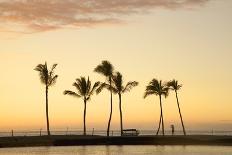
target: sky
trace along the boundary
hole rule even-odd
[[[232,38],[232,0],[98,0],[7,0],[0,0],[0,68],[1,72],[0,81],[0,130],[46,129],[45,104],[45,88],[40,82],[38,74],[34,69],[36,65],[47,61],[49,66],[58,62],[56,72],[59,76],[56,84],[49,89],[49,112],[51,129],[66,129],[67,127],[75,129],[82,129],[83,123],[83,100],[63,95],[63,91],[67,89],[75,90],[71,83],[81,76],[89,76],[92,81],[105,81],[104,77],[93,72],[94,68],[104,60],[110,61],[114,66],[116,71],[122,72],[125,83],[129,81],[138,81],[140,85],[122,96],[124,128],[157,129],[160,113],[158,96],[153,96],[143,99],[143,95],[147,84],[154,78],[165,81],[177,79],[183,86],[179,93],[180,105],[185,125],[187,130],[232,130],[232,118],[231,111],[232,107],[231,88],[232,73],[231,68],[232,46],[231,42]],[[110,107],[110,93],[104,90],[101,94],[93,96],[87,107],[87,128],[91,130],[92,128],[106,130]],[[165,128],[169,129],[171,124],[175,125],[177,129],[181,129],[175,95],[172,91],[167,98],[163,98],[163,104]],[[119,119],[118,96],[114,94],[113,103],[112,129],[119,129]]]

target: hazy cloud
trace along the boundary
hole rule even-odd
[[[142,12],[152,10],[156,8],[172,9],[189,8],[201,5],[205,3],[210,0],[0,0],[0,28],[4,27],[5,30],[7,24],[16,29],[15,31],[19,31],[28,30],[34,32],[46,31],[60,28],[65,27],[73,27],[88,26],[100,24],[117,23],[121,21],[123,15],[128,15]]]

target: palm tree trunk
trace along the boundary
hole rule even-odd
[[[159,126],[158,127],[156,134],[157,136],[159,133],[161,123],[161,119],[162,115],[160,114]]]
[[[111,122],[112,114],[112,90],[110,89],[110,104],[111,102],[110,109],[110,115],[108,123],[107,132],[107,137],[109,137],[110,126]],[[110,79],[110,86],[111,88],[111,77]]]
[[[84,135],[86,135],[86,99],[84,99]]]
[[[179,103],[177,91],[175,89],[177,103],[179,111],[179,113],[182,125],[184,135],[186,135],[186,133],[183,121],[180,108]]]
[[[121,133],[121,137],[123,134],[123,127],[122,114],[121,100],[121,95],[119,92],[119,103],[120,117],[120,125]]]
[[[162,131],[163,137],[165,135],[164,131],[164,127],[163,114],[162,106],[161,95],[159,95],[160,101],[160,106],[161,112],[162,126]]]
[[[47,128],[47,132],[48,136],[50,136],[50,132],[49,121],[48,108],[48,87],[46,84],[46,114]]]

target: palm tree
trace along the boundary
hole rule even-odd
[[[37,65],[35,69],[33,69],[39,72],[40,79],[42,83],[43,84],[45,85],[46,97],[46,113],[47,129],[47,133],[49,137],[50,135],[49,121],[48,108],[48,91],[49,87],[55,84],[58,77],[58,75],[55,75],[54,70],[56,68],[57,64],[53,64],[53,65],[49,71],[48,69],[46,61],[45,64],[41,64]]]
[[[144,97],[145,98],[150,95],[157,95],[159,96],[160,104],[160,117],[159,126],[160,128],[160,124],[162,121],[162,133],[164,137],[164,122],[162,106],[162,96],[163,96],[167,97],[168,95],[168,90],[169,90],[167,86],[165,85],[167,84],[163,84],[161,80],[159,81],[156,79],[152,79],[152,80],[146,88],[145,92]],[[159,127],[157,132],[157,133],[159,132]]]
[[[180,117],[183,130],[184,135],[186,135],[186,131],[184,125],[181,112],[179,104],[178,95],[178,90],[180,90],[182,86],[183,85],[178,84],[178,81],[174,79],[173,80],[168,82],[167,85],[170,89],[175,91],[177,103],[179,111],[179,113]]]
[[[84,118],[83,116],[84,122],[83,120],[84,124],[84,129],[83,134],[86,135],[86,107],[87,101],[89,101],[91,97],[99,85],[99,82],[95,82],[92,88],[91,85],[91,80],[90,82],[89,77],[88,77],[87,81],[85,77],[79,77],[81,78],[77,78],[75,82],[74,81],[73,85],[76,89],[78,91],[76,92],[68,90],[66,90],[64,91],[64,95],[68,95],[79,98],[82,97],[82,98],[84,102]]]
[[[94,71],[106,77],[106,81],[109,85],[111,88],[112,83],[112,79],[114,68],[112,64],[108,61],[105,60],[95,68]],[[109,88],[110,92],[110,113],[107,129],[107,137],[109,137],[110,126],[111,122],[112,114],[112,90],[110,89]],[[101,86],[104,87],[104,84]]]
[[[121,108],[122,99],[121,95],[124,93],[129,91],[134,87],[138,85],[138,82],[134,81],[131,81],[126,84],[126,86],[123,86],[123,79],[121,73],[117,72],[112,78],[112,89],[109,85],[105,84],[102,84],[107,88],[111,88],[113,92],[113,93],[118,94],[119,98],[119,102],[120,118],[120,125],[121,137],[123,133],[123,129],[122,112],[122,106]],[[100,91],[102,90],[97,90]]]

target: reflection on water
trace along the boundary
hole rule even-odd
[[[151,146],[153,145],[145,146],[139,145],[133,146],[129,145],[131,146],[77,146],[55,147],[36,147],[14,148],[1,148],[0,151],[0,155],[132,155],[130,154],[137,155],[145,155],[143,154],[150,155],[154,154],[157,155],[231,155],[232,151],[232,147],[226,146]]]

